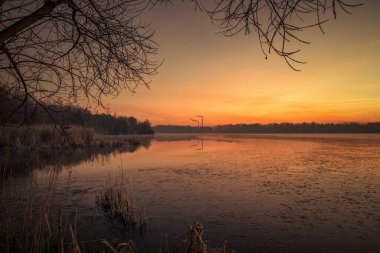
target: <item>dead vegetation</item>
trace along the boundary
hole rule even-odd
[[[20,126],[16,125],[0,126],[0,147],[5,148],[22,150],[26,149],[41,150],[48,148],[58,149],[73,148],[127,148],[143,146],[148,149],[153,135],[104,135],[96,134],[94,129],[88,127],[76,126],[72,125],[68,126],[47,124],[48,125],[28,125]]]
[[[68,217],[64,215],[55,199],[55,193],[57,174],[53,169],[47,176],[46,181],[43,183],[33,178],[29,180],[28,185],[23,192],[15,192],[12,186],[6,185],[4,181],[1,182],[0,219],[0,252],[50,252],[65,253],[63,252],[77,253],[81,252],[77,239],[75,221],[72,225],[68,220]]]
[[[204,226],[199,222],[195,221],[189,225],[187,230],[183,233],[175,238],[176,240],[186,235],[186,239],[182,242],[184,243],[180,249],[176,249],[175,253],[226,253],[230,252],[235,253],[237,252],[233,250],[228,252],[227,246],[227,242],[225,241],[219,246],[215,248],[209,247],[203,237]],[[106,241],[102,241],[105,246],[110,249],[112,253],[142,253],[137,248],[132,241],[125,243],[121,243],[116,245],[112,245]],[[166,250],[159,250],[158,253],[170,253],[169,247],[168,245]]]
[[[31,148],[35,149],[42,148],[56,148],[79,147],[84,147],[92,145],[95,139],[95,131],[89,128],[77,126],[66,126],[44,125],[27,125],[23,126],[8,126],[0,128],[0,147],[18,148],[16,149],[25,148]]]
[[[132,241],[120,243],[114,243],[101,238],[85,242],[78,240],[78,232],[76,228],[77,216],[73,217],[63,212],[62,203],[56,200],[57,191],[57,170],[51,170],[44,176],[44,180],[38,180],[34,178],[30,178],[24,182],[28,184],[23,192],[15,191],[11,184],[7,184],[6,179],[0,182],[0,252],[41,253],[49,252],[66,253],[76,253],[87,252],[87,246],[96,245],[100,252],[125,253],[142,253]],[[122,220],[127,227],[141,229],[145,228],[145,223],[143,213],[137,206],[126,177],[122,174],[116,176],[114,180],[96,197],[97,201],[111,218]],[[193,222],[185,232],[173,239],[186,238],[175,252],[180,253],[227,253],[226,241],[217,248],[210,248],[202,237],[204,229],[201,223]],[[168,245],[165,250],[157,250],[156,252],[167,253],[171,252]]]
[[[227,246],[227,241],[224,241],[222,244],[215,248],[212,248],[208,246],[206,241],[204,241],[203,236],[204,228],[202,224],[200,222],[194,221],[193,223],[189,225],[188,230],[183,234],[178,237],[180,237],[186,235],[187,237],[185,241],[184,240],[183,248],[181,252],[182,253],[228,253]],[[236,251],[231,251],[234,252]]]
[[[105,211],[106,215],[113,219],[117,219],[122,221],[127,227],[133,230],[138,229],[142,232],[145,228],[146,224],[144,218],[144,211],[139,209],[137,206],[136,201],[131,191],[128,181],[123,172],[121,172],[120,175],[116,175],[114,178],[110,178],[107,183],[106,187],[96,196],[96,201],[99,206]]]

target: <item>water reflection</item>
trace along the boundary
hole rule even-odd
[[[204,146],[204,139],[199,139],[198,138],[197,143],[191,145],[192,148],[194,148],[194,150],[198,150],[202,151]]]
[[[164,246],[167,233],[169,240],[182,232],[186,225],[197,219],[205,225],[205,235],[212,246],[228,239],[230,247],[242,252],[377,252],[380,248],[380,135],[236,135],[159,135],[144,148],[122,151],[93,152],[94,157],[104,156],[108,159],[91,158],[91,154],[78,162],[71,153],[65,155],[76,161],[66,163],[71,166],[71,182],[64,190],[72,198],[66,208],[78,214],[78,228],[80,239],[85,240],[96,238],[117,238],[121,241],[133,238],[143,249],[158,249]],[[94,207],[95,195],[103,186],[109,174],[118,173],[122,168],[127,174],[138,203],[147,212],[147,230],[144,237],[125,233],[111,223]],[[69,176],[69,171],[63,169],[59,176],[65,179]]]
[[[132,153],[137,151],[142,148],[147,149],[150,147],[153,137],[146,137],[142,138],[135,138],[128,140],[128,142],[120,144],[119,142],[105,144],[84,148],[47,149],[40,149],[36,150],[30,149],[21,149],[17,150],[11,149],[5,149],[0,151],[0,168],[2,168],[1,177],[27,177],[31,175],[34,170],[40,170],[54,167],[54,169],[59,170],[63,168],[76,166],[84,162],[91,162],[105,160],[109,160],[109,156],[114,156],[123,153]]]

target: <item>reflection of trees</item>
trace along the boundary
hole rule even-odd
[[[140,140],[135,139],[130,145],[113,145],[101,147],[78,148],[51,150],[28,150],[24,149],[20,150],[6,149],[0,153],[0,168],[3,170],[0,176],[7,177],[7,176],[20,177],[28,176],[32,172],[35,170],[41,170],[47,168],[53,168],[58,170],[62,170],[65,167],[75,166],[85,161],[97,161],[95,160],[107,161],[111,155],[123,153],[133,153],[143,147],[146,149],[150,148],[151,138],[145,138]]]

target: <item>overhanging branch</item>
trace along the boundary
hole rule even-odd
[[[32,13],[16,22],[10,26],[6,28],[0,32],[0,44],[4,43],[9,39],[13,37],[39,20],[49,14],[54,10],[54,8],[62,4],[71,2],[69,1],[71,0],[61,0],[53,1],[49,0],[51,1],[45,1],[44,5]]]

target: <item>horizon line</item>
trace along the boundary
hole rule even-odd
[[[235,123],[220,124],[205,126],[202,127],[208,127],[224,126],[231,125],[257,125],[257,124],[261,125],[265,125],[286,124],[294,124],[298,125],[305,124],[317,124],[321,125],[336,124],[336,125],[341,124],[358,124],[362,125],[371,124],[380,124],[380,120],[378,121],[369,121],[365,122],[355,121],[350,121],[330,122],[319,122],[313,121],[309,122],[303,121],[305,122],[281,122],[261,123],[257,122],[251,123]],[[161,126],[181,126],[199,128],[202,126],[194,126],[187,124],[188,125],[178,124],[159,124],[155,125],[152,125],[152,127]]]

